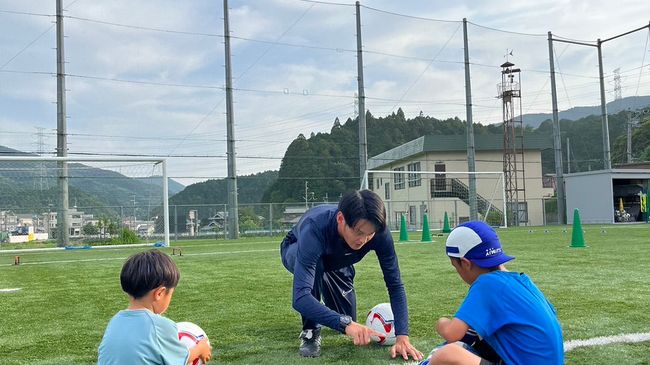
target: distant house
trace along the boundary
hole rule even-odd
[[[300,207],[286,207],[283,213],[283,217],[281,223],[286,227],[290,227],[298,223],[299,220],[302,216],[309,208],[302,206]]]
[[[208,223],[206,227],[209,227],[209,230],[219,229],[223,229],[227,218],[227,212],[223,211],[218,211],[220,212],[216,212],[213,216],[211,216],[207,219]],[[205,229],[205,227],[202,228]]]
[[[94,222],[95,220],[92,214],[87,214],[75,208],[69,208],[68,215],[69,233],[70,237],[81,237],[83,234],[82,229],[85,224],[89,222]],[[50,233],[56,230],[58,212],[49,212],[42,215],[42,228]]]
[[[139,223],[137,227],[137,232],[138,236],[143,237],[149,237],[153,235],[155,231],[155,225],[153,221],[146,221],[148,222]]]
[[[8,232],[12,230],[17,226],[18,226],[18,218],[16,214],[15,214],[11,211],[0,211],[0,232]]]

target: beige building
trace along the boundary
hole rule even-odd
[[[421,229],[425,212],[431,229],[441,227],[446,211],[452,226],[469,219],[469,183],[466,135],[429,135],[421,137],[368,159],[368,170],[376,170],[368,175],[368,188],[378,193],[385,200],[389,223],[392,229],[399,229],[401,216],[405,217],[409,229]],[[503,225],[505,221],[503,212],[506,208],[503,177],[503,138],[499,135],[475,135],[475,152],[477,207],[480,219],[484,219],[494,225]],[[542,175],[541,150],[553,147],[550,140],[529,137],[524,140],[524,178],[518,173],[518,187],[525,186],[525,201],[520,191],[519,206],[519,219],[522,225],[544,225],[544,198],[552,196],[554,192],[552,186],[544,187]]]

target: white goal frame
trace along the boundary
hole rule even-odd
[[[150,162],[154,165],[161,164],[163,181],[162,185],[163,193],[163,207],[164,243],[166,247],[170,247],[169,206],[168,181],[167,170],[167,162],[165,158],[143,157],[106,157],[102,156],[92,157],[88,156],[76,157],[72,157],[68,156],[64,157],[23,156],[0,156],[0,162],[7,161],[12,162],[65,162],[69,163],[80,162]]]
[[[413,174],[429,175],[442,174],[456,175],[458,176],[465,175],[473,177],[484,175],[499,176],[499,179],[502,183],[501,196],[503,204],[502,208],[504,216],[503,225],[501,228],[508,228],[506,192],[505,189],[505,175],[503,171],[487,171],[489,172],[482,171],[478,172],[460,171],[446,171],[442,172],[430,171],[414,171],[402,170],[398,171],[390,170],[366,170],[362,179],[360,189],[368,189],[368,178],[370,173],[384,174],[392,179],[393,174],[402,174],[406,175]],[[404,181],[408,183],[408,180]]]

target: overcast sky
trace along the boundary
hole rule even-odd
[[[169,175],[186,183],[227,176],[222,1],[170,1],[116,1],[67,0],[64,9],[69,155],[81,154],[170,156]],[[521,68],[523,112],[551,112],[547,32],[566,38],[592,42],[647,25],[650,20],[650,3],[646,0],[599,1],[537,0],[503,1],[424,1],[366,0],[361,9],[366,107],[376,116],[385,116],[401,107],[410,118],[420,113],[439,118],[456,117],[465,119],[462,18],[467,18],[475,123],[501,123],[501,101],[496,98],[501,75],[499,65],[508,60]],[[238,176],[278,168],[287,146],[299,133],[328,132],[337,116],[342,121],[354,116],[357,81],[355,10],[353,1],[339,0],[340,5],[300,0],[230,0],[235,130]],[[0,145],[29,152],[38,152],[37,128],[43,128],[43,152],[51,155],[56,147],[55,0],[0,0]],[[603,52],[608,102],[614,99],[615,69],[619,69],[622,96],[650,95],[650,48],[647,29],[603,44]],[[559,109],[599,104],[597,48],[555,43]]]

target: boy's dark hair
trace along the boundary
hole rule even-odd
[[[137,299],[142,297],[152,290],[158,287],[163,286],[167,288],[176,288],[180,278],[180,273],[176,265],[167,254],[155,249],[138,253],[131,256],[125,263],[121,271],[120,278],[121,286],[124,292]]]
[[[347,225],[354,228],[360,219],[366,219],[374,225],[377,231],[383,230],[386,225],[386,211],[382,200],[377,194],[369,190],[363,190],[359,191],[353,191],[344,195],[341,199],[338,205],[338,210],[342,212]]]

